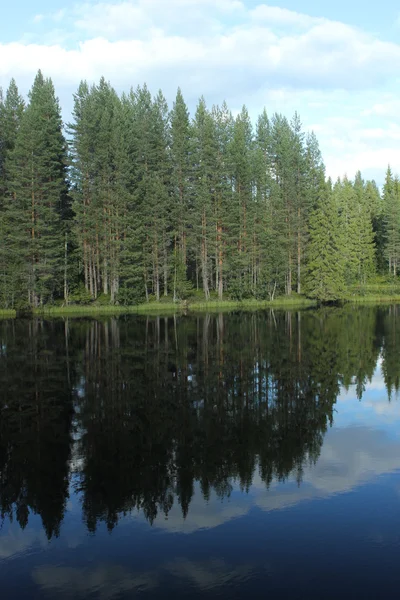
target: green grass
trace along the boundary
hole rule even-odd
[[[0,309],[0,319],[13,318],[16,316],[16,311],[12,309],[7,310],[5,309]]]
[[[382,276],[379,280],[365,284],[361,286],[352,286],[347,292],[343,301],[355,304],[361,304],[398,303],[400,302],[400,283],[397,281],[387,281]]]
[[[223,301],[219,302],[215,301],[189,303],[188,310],[196,312],[205,312],[227,310],[255,310],[271,308],[281,309],[290,308],[302,308],[315,306],[316,302],[300,296],[295,296],[291,297],[279,297],[272,302],[268,301],[249,300],[239,301]]]
[[[315,301],[294,294],[290,296],[283,296],[276,298],[273,302],[250,299],[241,301],[225,300],[220,302],[214,299],[207,302],[196,299],[174,304],[172,301],[152,302],[130,306],[119,306],[99,304],[85,305],[49,306],[33,310],[34,316],[51,317],[97,317],[127,314],[158,315],[166,315],[180,313],[227,312],[235,310],[247,311],[269,309],[283,310],[309,308],[318,305]],[[360,305],[369,304],[400,303],[400,287],[391,285],[373,284],[358,288],[352,288],[343,299],[344,303]],[[13,310],[0,310],[0,318],[14,318],[17,313]]]
[[[391,303],[395,304],[400,302],[400,294],[395,295],[375,294],[369,294],[361,296],[348,296],[344,298],[344,302],[352,304],[370,304]]]
[[[37,308],[32,311],[35,316],[99,316],[103,315],[136,314],[142,314],[158,312],[168,313],[175,312],[182,310],[182,306],[171,303],[148,303],[148,304],[129,306],[101,305],[93,305],[89,306],[75,305]]]
[[[92,306],[71,305],[67,306],[45,307],[38,309],[34,309],[33,314],[37,316],[93,316],[127,314],[171,314],[182,312],[214,312],[234,310],[257,310],[265,308],[297,308],[314,306],[317,303],[300,296],[276,298],[273,302],[252,300],[238,301],[224,301],[220,302],[213,300],[206,302],[184,302],[180,303],[166,302],[153,302],[132,306],[91,305]]]

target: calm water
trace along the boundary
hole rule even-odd
[[[0,321],[0,598],[192,598],[382,598],[392,596],[400,581],[400,384],[400,307],[219,315],[169,318],[124,317],[110,319]]]

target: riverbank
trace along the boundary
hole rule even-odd
[[[126,314],[156,315],[191,314],[196,313],[242,311],[251,311],[267,309],[282,310],[302,309],[316,307],[318,303],[302,296],[293,295],[289,297],[279,297],[272,301],[247,300],[243,301],[225,301],[219,302],[214,300],[207,302],[183,302],[179,303],[167,302],[152,302],[129,306],[107,305],[84,305],[50,306],[32,310],[32,315],[42,317],[81,317],[114,316]],[[372,294],[370,295],[352,295],[344,298],[342,303],[355,305],[372,304],[400,304],[400,295],[380,294]],[[17,315],[15,310],[0,310],[0,318],[15,318]]]
[[[77,306],[51,307],[34,310],[35,315],[57,316],[80,315],[90,315],[147,314],[165,314],[230,311],[235,310],[244,310],[249,311],[270,308],[278,309],[305,308],[316,306],[316,302],[303,297],[294,297],[284,297],[278,298],[271,302],[265,301],[248,300],[244,301],[233,301],[185,302],[174,303],[170,302],[152,302],[131,306]]]
[[[376,295],[354,296],[349,296],[344,299],[344,303],[349,304],[384,304],[391,303],[396,304],[400,303],[400,294],[392,295],[388,295],[382,294],[384,295]]]
[[[77,316],[107,316],[127,314],[152,314],[156,315],[204,312],[216,312],[238,310],[252,311],[270,308],[281,309],[310,308],[316,306],[316,302],[301,296],[280,297],[271,302],[251,300],[241,301],[234,301],[184,302],[175,303],[171,302],[151,302],[132,306],[104,305],[86,305],[48,306],[32,310],[33,316],[51,316],[56,317]],[[0,318],[9,318],[16,317],[16,311],[12,310],[0,311]]]

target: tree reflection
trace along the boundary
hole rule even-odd
[[[300,486],[304,467],[318,459],[326,430],[332,422],[334,406],[341,386],[355,385],[359,399],[373,375],[379,356],[388,390],[399,389],[398,312],[348,308],[293,313],[275,312],[170,318],[122,317],[118,319],[62,321],[5,321],[0,324],[0,385],[7,392],[1,396],[0,431],[0,503],[2,518],[17,519],[22,528],[26,526],[30,511],[41,516],[47,536],[58,535],[68,496],[70,476],[73,472],[73,489],[81,499],[84,522],[91,533],[103,521],[111,531],[121,516],[133,510],[141,511],[151,524],[159,513],[167,515],[176,502],[186,518],[197,482],[206,501],[213,494],[222,499],[228,497],[236,483],[246,492],[251,487],[255,474],[259,474],[268,489],[272,482],[294,476]]]
[[[0,333],[1,360],[0,365],[1,410],[0,415],[0,508],[2,518],[16,519],[22,528],[26,527],[30,511],[41,516],[43,527],[48,538],[58,535],[68,496],[69,478],[69,460],[71,443],[72,401],[70,381],[71,373],[65,346],[66,335],[63,325],[36,320],[31,322],[23,320],[2,323]]]

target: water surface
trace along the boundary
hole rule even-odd
[[[391,595],[399,582],[400,523],[400,307],[291,312],[263,312],[162,318],[134,316],[102,319],[8,320],[0,321],[0,578],[2,598],[249,598],[330,598],[345,597],[376,598]]]

